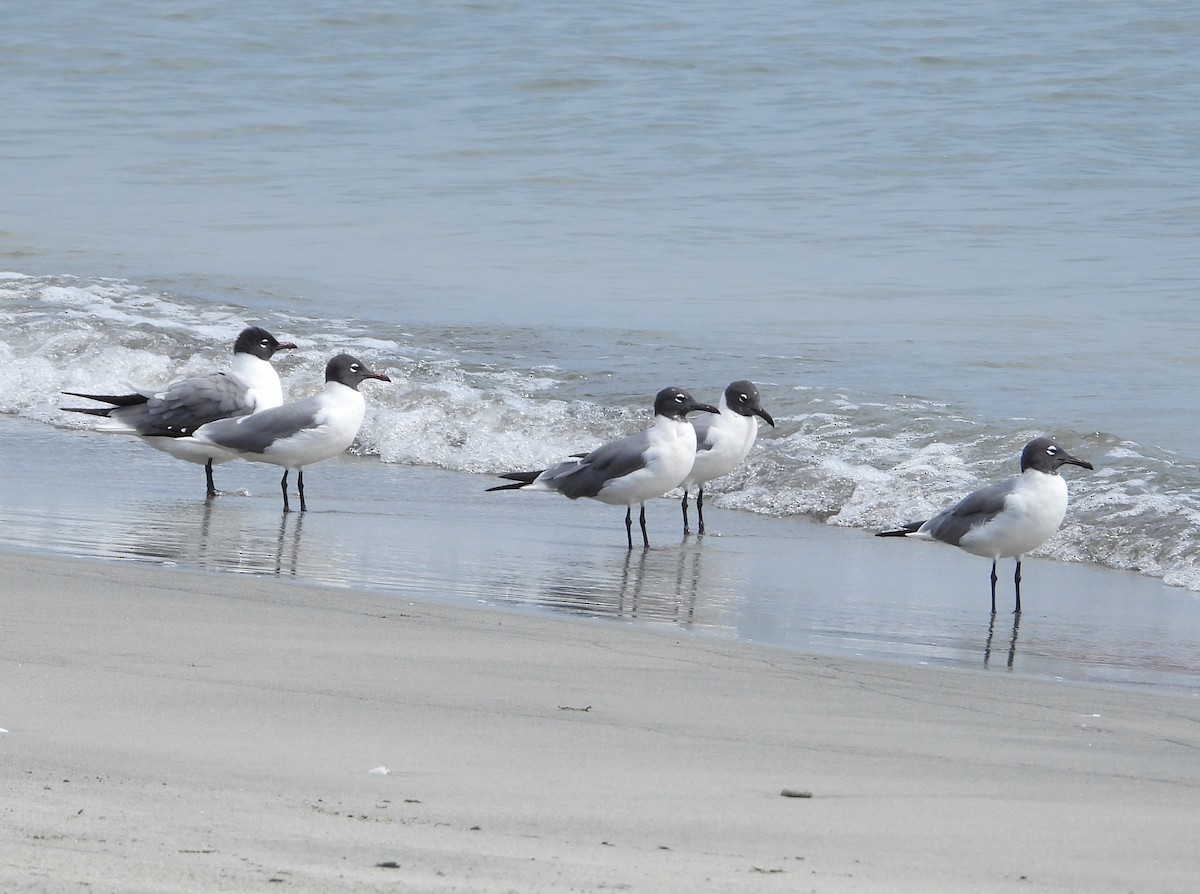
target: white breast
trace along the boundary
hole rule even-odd
[[[1028,470],[1022,474],[1017,486],[1006,498],[1004,510],[991,520],[964,535],[958,545],[969,552],[989,558],[1022,556],[1034,550],[1052,536],[1059,528],[1065,515],[1068,502],[1067,484],[1060,475]]]
[[[361,393],[340,383],[327,382],[324,391],[317,396],[318,408],[313,415],[313,424],[275,442],[257,456],[247,454],[245,458],[297,469],[341,454],[352,444],[360,429],[365,413],[365,402]]]
[[[283,403],[282,386],[277,372],[271,363],[249,354],[237,353],[226,374],[246,389],[246,400],[252,412],[279,406]]]
[[[649,431],[650,444],[645,454],[644,467],[620,478],[607,482],[594,499],[614,505],[630,505],[658,497],[680,484],[692,468],[696,445],[695,431],[690,423],[660,416]]]
[[[719,414],[714,418],[708,430],[706,439],[710,449],[697,449],[693,466],[684,483],[687,488],[718,478],[734,470],[744,460],[754,443],[757,433],[757,424],[755,418],[741,415],[728,408],[722,396]]]

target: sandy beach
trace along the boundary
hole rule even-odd
[[[250,892],[761,894],[1194,894],[1200,882],[1200,426],[1195,415],[1198,170],[1196,13],[1188,4],[873,4],[755,4],[133,3],[7,4],[1,41],[4,213],[0,254],[0,894],[246,894]],[[293,345],[271,360],[288,403],[320,391],[329,358],[346,351],[388,376],[361,389],[367,411],[350,450],[304,469],[306,512],[282,513],[279,467],[232,461],[215,468],[217,497],[205,500],[205,473],[128,436],[100,433],[96,410],[132,392],[241,366],[230,349],[248,324]],[[739,380],[753,381],[770,416],[742,465],[705,486],[706,534],[685,533],[678,490],[646,504],[651,549],[626,549],[625,507],[488,487],[651,425],[653,395],[674,385],[711,404]],[[877,537],[1019,472],[1022,445],[1048,434],[1089,465],[1068,470],[1064,523],[1022,563],[1022,614],[1013,613],[1014,561],[1002,559],[992,612],[988,559],[943,544]],[[215,385],[206,405],[231,407]]]
[[[398,602],[393,596],[280,580],[11,553],[0,554],[5,628],[0,748],[5,769],[0,884],[6,891],[650,891],[1191,891],[1196,881],[1194,818],[1200,806],[1200,703],[1192,697],[811,655],[537,614]]]

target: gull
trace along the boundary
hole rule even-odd
[[[1064,517],[1068,501],[1067,485],[1058,470],[1064,465],[1073,465],[1092,470],[1092,463],[1073,456],[1051,437],[1039,437],[1026,444],[1021,455],[1021,474],[994,485],[974,491],[954,506],[943,510],[925,522],[916,522],[897,529],[880,532],[876,536],[910,536],[941,541],[959,547],[972,554],[992,559],[991,579],[991,608],[995,614],[996,564],[1001,557],[1016,557],[1014,615],[1021,612],[1020,586],[1022,560],[1025,554],[1037,548],[1058,530]]]
[[[180,380],[160,389],[138,390],[131,394],[109,395],[69,392],[64,394],[110,404],[101,408],[62,408],[67,411],[103,417],[105,421],[97,426],[97,431],[138,435],[146,443],[180,459],[205,465],[208,498],[218,495],[213,480],[212,465],[236,458],[226,451],[206,445],[157,436],[165,431],[186,434],[211,421],[250,414],[282,404],[282,388],[278,374],[269,361],[278,350],[297,348],[292,342],[280,342],[265,329],[256,326],[243,329],[234,344],[234,356],[228,370]]]
[[[687,391],[669,386],[657,393],[654,404],[655,421],[652,427],[623,438],[605,443],[579,458],[562,462],[541,471],[505,473],[499,476],[517,483],[492,487],[489,491],[526,489],[533,491],[557,492],[573,500],[586,496],[611,505],[627,505],[626,524],[628,547],[633,550],[631,505],[640,504],[640,525],[645,548],[649,546],[645,515],[645,501],[662,495],[679,485],[691,470],[696,452],[696,432],[686,417],[692,411],[718,413],[715,407],[697,402]]]
[[[273,464],[285,467],[281,482],[284,512],[290,512],[287,484],[290,470],[296,470],[301,512],[306,511],[302,467],[344,453],[357,435],[365,415],[365,401],[357,386],[367,378],[391,382],[385,374],[372,371],[358,359],[343,353],[335,356],[326,365],[324,390],[319,394],[250,415],[207,423],[189,434],[164,431],[159,434],[164,437],[188,437],[199,444],[221,449],[246,460]]]
[[[694,416],[690,421],[696,432],[697,440],[696,455],[691,471],[682,483],[684,494],[681,502],[684,535],[690,533],[688,514],[688,497],[690,488],[697,487],[696,507],[698,520],[698,534],[706,533],[702,510],[705,483],[733,471],[747,456],[757,437],[758,427],[755,417],[760,417],[774,428],[774,419],[761,407],[759,391],[754,384],[746,380],[738,380],[727,386],[719,402],[717,415]]]

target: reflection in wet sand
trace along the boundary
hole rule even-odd
[[[1014,667],[1021,614],[1013,612],[1011,616],[1013,622],[1007,657],[1006,667],[1010,669]],[[997,614],[992,612],[989,622],[983,660],[984,667],[990,666],[990,662]]]
[[[298,575],[300,565],[299,560],[302,527],[306,513],[283,513],[279,528],[278,549],[276,554],[275,573],[280,574],[286,573],[290,576],[294,577]],[[295,518],[291,539],[287,538],[287,530],[290,519],[294,514]]]
[[[701,588],[701,564],[703,549],[689,545],[681,548],[623,551],[618,559],[614,550],[600,555],[585,566],[573,568],[570,576],[544,583],[532,597],[511,583],[495,588],[506,594],[505,601],[582,614],[648,622],[670,622],[683,629],[692,629]]]

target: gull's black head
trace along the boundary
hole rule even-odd
[[[710,405],[697,402],[687,391],[674,387],[668,387],[659,392],[656,396],[654,406],[655,415],[683,421],[689,411],[718,412],[717,408]]]
[[[747,380],[739,380],[730,384],[726,389],[724,395],[727,406],[735,412],[747,417],[756,416],[761,418],[773,427],[775,426],[774,420],[761,406],[759,392],[755,385]]]
[[[276,351],[283,349],[295,349],[296,345],[290,342],[279,342],[273,335],[263,328],[255,326],[246,328],[239,334],[234,346],[234,354],[246,353],[264,360],[270,360]]]
[[[1057,474],[1060,467],[1066,464],[1076,465],[1090,470],[1094,468],[1090,462],[1074,457],[1052,438],[1040,437],[1031,441],[1024,447],[1021,457],[1021,472],[1031,469],[1048,474]]]
[[[325,382],[336,382],[357,390],[360,383],[366,379],[374,379],[387,382],[391,381],[385,374],[372,371],[358,359],[350,355],[343,353],[332,358],[327,364]]]

